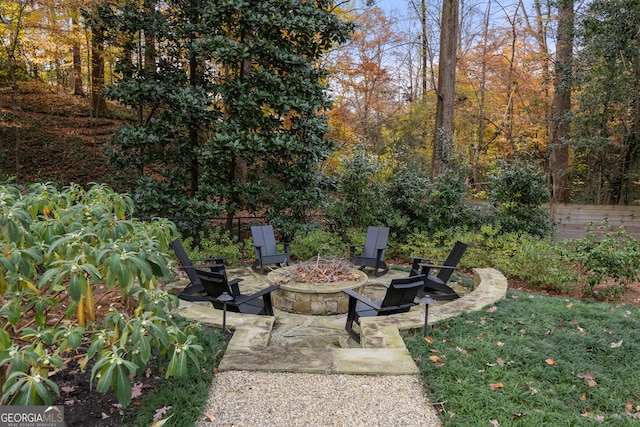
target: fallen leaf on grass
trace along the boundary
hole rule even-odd
[[[531,395],[534,395],[538,393],[538,391],[535,387],[531,386],[531,384],[527,382],[525,382],[523,386],[531,392]]]
[[[588,386],[591,387],[595,387],[597,384],[596,380],[595,382],[595,377],[593,373],[583,373],[575,375],[579,378],[582,378],[586,380]]]
[[[500,388],[502,388],[504,387],[503,383],[499,382],[497,383],[492,383],[488,385],[490,389],[490,390],[494,391]]]
[[[551,365],[555,365],[556,363],[557,362],[553,359],[546,359],[545,362],[546,364]]]
[[[623,345],[623,340],[618,341],[620,342],[615,343],[611,343],[610,346],[612,348],[617,348],[621,347],[622,343]]]
[[[491,425],[495,427],[499,427],[500,425],[498,421],[494,419],[495,420],[490,420]]]
[[[490,307],[489,309],[485,310],[490,313],[497,311],[497,307],[495,306]]]
[[[166,406],[166,405],[162,407],[157,409],[154,414],[153,419],[155,421],[164,421],[163,423],[167,420],[172,417],[171,416],[167,418],[164,420],[160,420],[162,416],[166,415],[168,411],[173,407],[169,406]],[[158,424],[161,425],[163,425],[162,424]]]
[[[165,419],[159,420],[151,424],[150,427],[160,427],[164,425],[173,415],[172,413],[172,415]]]
[[[497,361],[498,365],[502,367],[505,366],[506,362],[502,358],[498,358]]]
[[[432,338],[427,336],[428,337],[424,337],[425,342],[427,342],[429,344],[433,344],[433,342],[434,342]]]

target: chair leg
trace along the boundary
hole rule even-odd
[[[382,261],[380,261],[376,266],[374,274],[377,277],[379,277],[385,274],[389,271],[389,267]],[[381,271],[378,270],[380,269]]]
[[[264,314],[268,316],[272,316],[274,315],[272,302],[270,293],[263,295],[264,309]]]
[[[345,329],[349,334],[356,342],[360,343],[360,334],[356,332],[353,328],[353,324],[355,320],[356,314],[356,309],[357,301],[355,298],[349,297],[349,306],[346,324]]]

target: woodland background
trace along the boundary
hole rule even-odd
[[[328,74],[318,74],[334,104],[313,107],[326,110],[329,126],[325,136],[338,143],[313,155],[322,161],[309,164],[325,177],[315,184],[330,187],[332,175],[342,172],[346,161],[362,150],[377,167],[374,173],[383,180],[404,171],[430,181],[453,175],[462,182],[470,198],[487,198],[491,176],[515,161],[543,171],[549,191],[549,201],[594,204],[637,204],[639,198],[640,56],[640,4],[630,0],[562,0],[406,1],[398,13],[389,13],[370,1],[319,1],[315,4],[353,27],[331,27],[331,42],[319,43],[303,55]],[[105,99],[105,89],[127,80],[122,57],[138,72],[162,61],[162,36],[146,17],[157,13],[172,14],[205,6],[200,2],[34,0],[0,1],[0,102],[4,160],[0,162],[0,174],[21,183],[33,178],[33,169],[23,167],[29,154],[20,150],[22,134],[16,120],[19,110],[29,108],[18,100],[26,82],[38,82],[59,96],[74,96],[91,108],[85,114],[99,126],[107,118],[140,125],[150,122],[164,106],[152,105],[148,99],[136,103],[126,102],[116,93]],[[273,179],[257,157],[243,163],[235,160],[229,181],[238,180],[244,166],[243,188],[189,210],[177,202],[173,213],[225,213],[231,217],[245,210],[287,210],[292,206],[269,206],[277,199],[260,187],[248,189],[255,182]],[[149,195],[159,191],[166,197],[182,197],[159,184],[172,180],[153,164],[159,160],[146,157],[133,166],[147,181],[134,174],[114,180],[116,189],[131,192],[147,203],[139,212],[155,214],[153,205],[171,206]],[[243,2],[238,0],[225,2],[247,20],[259,4],[261,17],[287,7],[288,2]],[[183,182],[178,189],[196,198],[196,189]],[[141,156],[112,152],[130,164]],[[84,184],[95,179],[85,172],[74,181]],[[195,169],[216,169],[202,160]],[[264,103],[258,106],[266,116],[272,107]],[[192,40],[205,40],[195,28]],[[302,204],[314,196],[300,193]],[[195,176],[174,165],[179,174]],[[455,89],[451,86],[452,63]],[[251,174],[262,175],[251,181]]]

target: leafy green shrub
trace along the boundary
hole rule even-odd
[[[222,227],[215,227],[209,233],[202,231],[198,234],[198,241],[197,244],[192,236],[184,239],[183,244],[190,254],[191,259],[203,259],[213,257],[225,257],[225,263],[229,265],[237,265],[242,257],[243,251],[243,244],[227,230]]]
[[[346,243],[342,242],[338,234],[316,229],[305,234],[297,234],[291,243],[291,255],[299,260],[305,261],[319,255],[325,257],[329,257],[343,255],[347,252],[347,248]]]
[[[343,231],[349,228],[358,228],[373,225],[384,225],[390,212],[385,201],[384,185],[381,178],[382,165],[362,150],[358,150],[344,165],[344,169],[337,180],[337,188],[333,200],[325,210],[328,223],[332,230]]]
[[[411,234],[401,246],[401,252],[406,256],[424,256],[444,260],[457,240],[467,243],[468,247],[459,264],[460,268],[496,268],[506,275],[517,277],[540,289],[565,292],[571,289],[572,283],[576,280],[573,265],[566,259],[566,252],[562,246],[546,238],[542,238],[525,233],[502,233],[499,228],[491,225],[484,225],[478,231],[462,228],[452,229],[446,232],[437,232],[432,235],[426,232],[418,232]]]
[[[608,293],[616,294],[624,291],[627,283],[637,280],[640,267],[640,245],[637,240],[628,234],[623,227],[613,231],[608,223],[604,222],[597,230],[589,227],[584,238],[575,240],[572,246],[571,255],[579,264],[580,280],[587,295],[594,295],[594,288],[610,279],[615,283],[607,289]]]
[[[545,202],[549,194],[544,175],[535,165],[519,160],[509,165],[503,165],[497,173],[492,176],[491,183],[490,199],[495,210],[495,219],[503,232],[523,232],[539,236],[550,236],[554,229],[549,212],[541,208],[540,204]]]
[[[131,396],[131,376],[142,371],[154,352],[167,352],[171,355],[169,375],[181,375],[186,369],[188,357],[194,359],[198,356],[198,348],[191,335],[183,333],[176,319],[168,313],[179,303],[176,297],[154,290],[158,277],[170,277],[168,243],[176,231],[172,223],[162,220],[143,222],[131,218],[133,213],[133,201],[130,197],[116,193],[106,186],[96,185],[87,190],[73,184],[61,191],[48,184],[38,184],[26,189],[0,185],[0,290],[5,304],[0,308],[0,374],[11,372],[4,382],[4,375],[0,375],[2,386],[1,404],[36,405],[51,404],[58,387],[47,378],[50,371],[63,363],[65,353],[91,341],[85,362],[96,356],[93,377],[98,380],[97,389],[103,392],[112,387],[121,404],[128,404]],[[110,289],[120,288],[124,299],[134,294],[140,301],[133,317],[112,311],[101,328],[96,322],[96,304],[92,293],[99,283]],[[66,293],[70,298],[65,320],[51,318],[51,310]]]

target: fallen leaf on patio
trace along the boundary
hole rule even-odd
[[[556,363],[557,362],[553,359],[546,359],[545,362],[546,363],[549,365],[555,365]]]
[[[623,342],[623,340],[618,341],[620,342],[615,343],[611,343],[610,346],[612,348],[617,348],[621,347],[621,346]]]
[[[491,390],[493,391],[497,389],[502,388],[504,387],[503,383],[499,382],[497,383],[493,383],[488,385]]]
[[[425,342],[427,342],[429,344],[433,344],[433,342],[434,342],[432,338],[427,336],[428,337],[424,337]]]
[[[213,422],[215,419],[215,418],[212,414],[206,413],[205,415],[207,419],[209,422]]]

